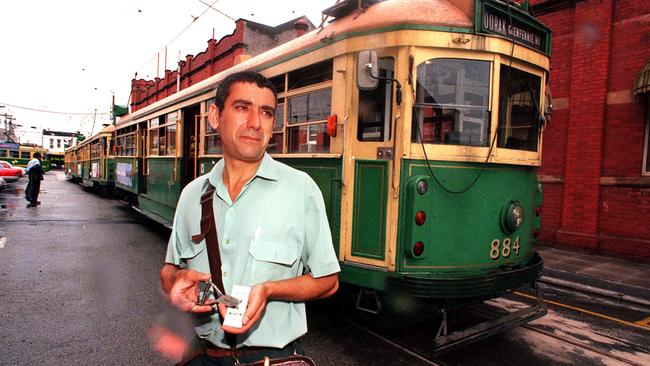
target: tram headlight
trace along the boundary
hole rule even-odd
[[[417,181],[416,186],[417,191],[420,195],[424,195],[427,192],[428,188],[428,184],[426,180],[422,179],[421,179]]]
[[[513,200],[506,204],[502,218],[502,225],[505,232],[509,234],[519,229],[524,221],[524,209],[522,205],[517,201]]]

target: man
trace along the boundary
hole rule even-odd
[[[28,208],[37,207],[41,203],[38,198],[40,191],[40,184],[43,179],[43,173],[41,167],[41,161],[42,155],[38,152],[36,152],[33,159],[29,162],[27,167],[28,175],[28,184],[25,190],[25,195],[26,199],[30,202],[27,206]]]
[[[182,310],[194,314],[196,334],[205,342],[205,353],[190,361],[189,365],[232,365],[231,345],[237,347],[237,358],[242,362],[261,360],[265,356],[277,357],[292,355],[296,349],[295,341],[307,332],[304,301],[328,297],[337,291],[339,266],[333,247],[321,192],[308,175],[273,160],[265,151],[272,134],[277,97],[273,84],[257,73],[245,72],[229,76],[218,86],[215,105],[210,106],[208,117],[211,128],[219,130],[224,152],[224,156],[209,173],[191,182],[181,194],[167,251],[166,262],[160,273],[163,288],[172,303]],[[197,305],[197,283],[211,278],[206,239],[195,245],[190,238],[201,232],[202,194],[211,186],[215,187],[213,207],[221,259],[221,272],[225,292],[230,294],[234,285],[252,286],[241,329],[220,325],[227,307],[219,303],[217,313],[211,305]]]

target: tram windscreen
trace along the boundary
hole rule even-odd
[[[517,69],[501,64],[500,75],[500,88],[498,142],[498,147],[520,150],[537,151],[539,140],[541,124],[540,96],[541,78]]]
[[[490,114],[488,110],[490,77],[490,62],[486,61],[457,59],[441,59],[429,59],[417,67],[417,77],[416,100],[414,106],[412,136],[412,141],[437,144],[478,146],[488,146],[490,131]]]

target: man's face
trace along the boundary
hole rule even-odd
[[[272,91],[266,88],[260,88],[255,83],[238,82],[231,85],[230,92],[221,111],[215,105],[211,105],[208,116],[211,127],[219,130],[224,150],[224,158],[229,161],[258,162],[263,156],[270,139],[275,116],[276,100]]]

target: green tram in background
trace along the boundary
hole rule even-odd
[[[26,168],[30,160],[34,158],[34,153],[40,152],[42,156],[41,161],[41,167],[44,172],[47,172],[51,170],[51,164],[49,160],[48,150],[44,148],[34,146],[24,145],[13,143],[0,143],[0,160],[4,160],[7,161],[13,165]]]
[[[544,264],[532,246],[539,234],[542,190],[536,174],[542,158],[542,132],[548,105],[546,88],[550,64],[550,30],[517,6],[489,0],[395,0],[375,2],[351,0],[339,2],[323,12],[334,19],[323,27],[248,60],[120,119],[114,133],[115,188],[129,198],[139,211],[168,226],[172,223],[175,207],[182,188],[194,178],[209,171],[222,155],[219,132],[211,129],[205,118],[217,85],[226,75],[243,70],[256,70],[271,79],[278,91],[276,122],[268,151],[274,158],[310,174],[323,193],[335,248],[342,267],[340,281],[360,288],[357,308],[378,313],[382,302],[396,294],[417,297],[441,312],[441,329],[436,340],[437,351],[455,343],[447,332],[446,311],[458,303],[494,298],[524,285],[536,283]],[[536,306],[516,314],[519,323],[544,315],[546,307]],[[485,334],[485,327],[477,327],[467,334]],[[82,171],[86,169],[87,152],[81,154]],[[363,305],[370,294],[373,306]],[[102,146],[108,149],[107,134]]]
[[[65,161],[71,161],[66,167],[69,169],[68,174],[74,180],[79,182],[84,186],[94,189],[105,194],[113,191],[115,187],[115,171],[114,158],[111,152],[113,141],[113,135],[115,131],[115,126],[109,125],[90,138],[83,141],[73,148],[66,150],[66,154],[75,155],[75,160],[64,158]]]

